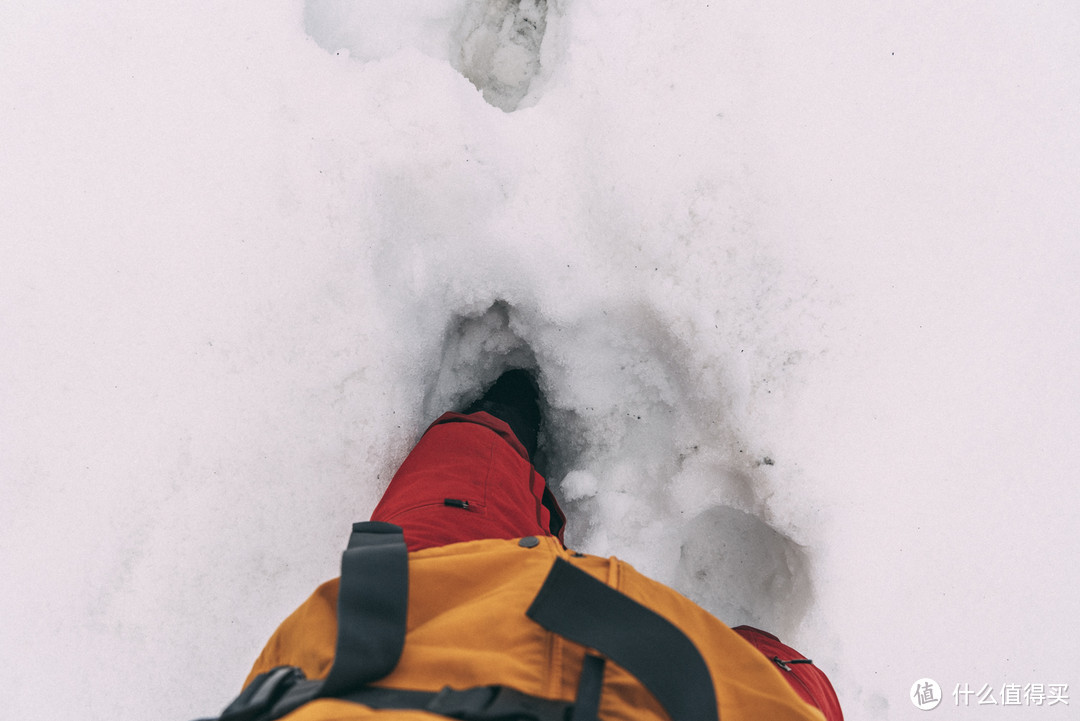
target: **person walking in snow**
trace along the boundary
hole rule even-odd
[[[462,412],[446,412],[429,427],[393,478],[368,522],[355,524],[339,578],[325,583],[277,628],[250,672],[240,696],[219,716],[221,721],[413,720],[447,718],[469,721],[591,721],[602,719],[697,721],[752,719],[843,719],[836,696],[825,674],[773,636],[745,626],[733,630],[670,588],[648,579],[623,562],[575,552],[564,545],[565,515],[534,463],[541,420],[538,385],[527,370],[506,371],[480,399]]]

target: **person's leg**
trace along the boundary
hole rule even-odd
[[[516,429],[490,411],[502,413],[507,404],[483,402],[500,396],[501,378],[482,400],[469,409],[488,408],[470,413],[448,413],[439,418],[427,431],[400,467],[372,515],[372,520],[389,522],[402,527],[410,551],[458,542],[488,538],[514,538],[531,535],[553,535],[561,540],[565,519],[545,481],[530,462],[529,453],[515,432],[522,433],[529,441],[529,430],[519,422]],[[531,441],[535,449],[535,423]]]

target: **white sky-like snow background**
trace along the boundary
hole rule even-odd
[[[921,718],[907,696],[916,678],[934,677],[948,695],[934,718],[1070,718],[1080,704],[1076,667],[1080,404],[1080,11],[1073,2],[694,3],[549,0],[539,36],[509,44],[497,1],[135,3],[39,1],[0,4],[0,660],[8,681],[3,718],[185,719],[217,712],[232,697],[275,625],[336,569],[350,521],[366,519],[393,471],[428,422],[515,361],[538,366],[550,408],[553,480],[572,516],[568,540],[583,551],[618,555],[708,607],[726,621],[770,627],[826,669],[851,720]],[[1070,684],[1070,706],[956,709],[950,691],[958,685]]]

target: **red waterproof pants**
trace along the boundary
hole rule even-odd
[[[391,523],[402,527],[409,551],[480,539],[551,535],[551,512],[543,502],[546,481],[533,467],[523,446],[505,422],[487,413],[446,413],[432,424],[399,468],[374,511],[371,520]],[[560,517],[558,538],[562,540],[561,528],[565,519],[556,506],[555,510]]]

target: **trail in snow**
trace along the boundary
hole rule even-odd
[[[552,423],[544,445],[553,482],[571,515],[569,542],[587,552],[617,554],[733,623],[771,628],[827,669],[851,717],[907,719],[911,682],[930,675],[948,692],[957,684],[1069,683],[1077,597],[1065,562],[1080,552],[1073,529],[1080,346],[1069,310],[1078,306],[1078,185],[1076,12],[1065,3],[922,9],[541,0],[295,1],[214,7],[35,2],[0,8],[0,196],[0,399],[0,571],[0,663],[14,675],[6,709],[12,717],[189,718],[212,712],[233,695],[270,631],[321,581],[333,575],[350,522],[366,518],[399,462],[428,423],[512,363],[538,369]],[[1061,706],[1016,710],[1027,719],[1067,713]]]

